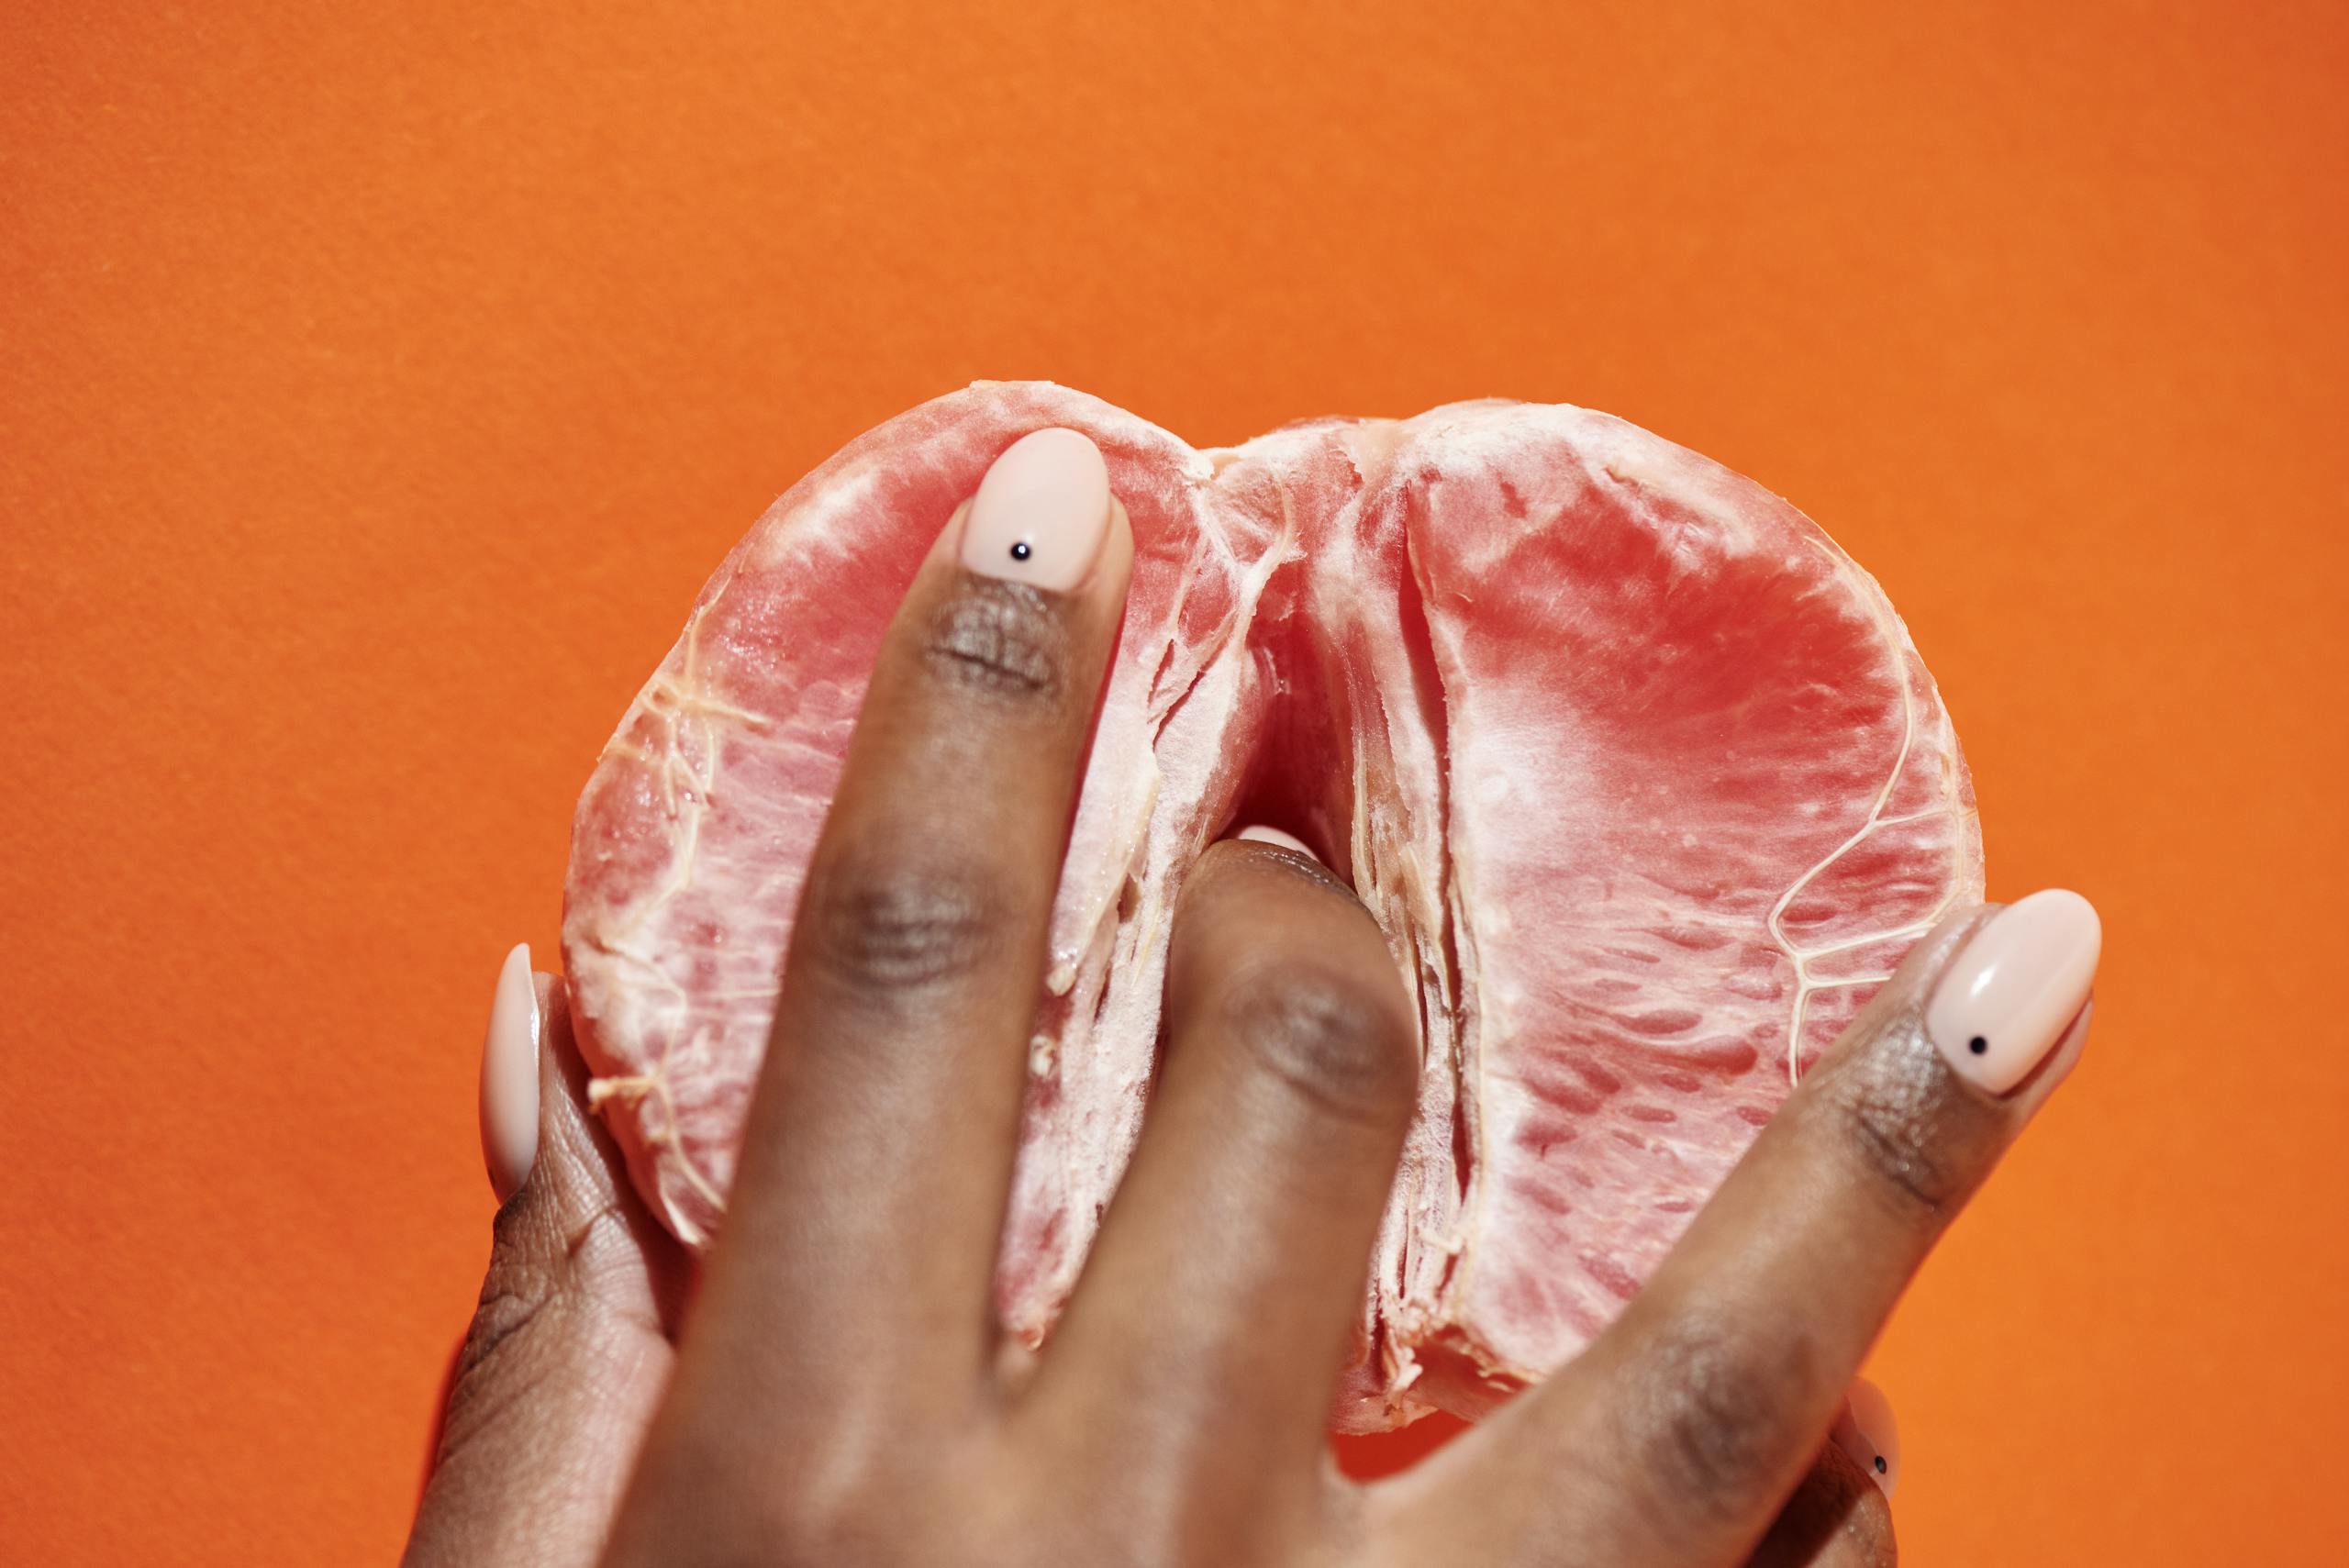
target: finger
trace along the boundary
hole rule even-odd
[[[1319,1495],[1326,1414],[1361,1309],[1367,1263],[1415,1096],[1416,1038],[1410,1005],[1382,935],[1352,893],[1300,851],[1233,841],[1209,850],[1180,895],[1168,959],[1166,1066],[1132,1164],[1109,1209],[1085,1272],[1019,1418],[1040,1443],[1068,1445],[1065,1462],[1109,1476],[1142,1473],[1260,1519],[1289,1499]]]
[[[1888,1399],[1877,1385],[1864,1377],[1855,1379],[1831,1434],[1831,1440],[1871,1477],[1888,1500],[1896,1495],[1900,1471],[1900,1451],[1898,1423]]]
[[[525,1183],[535,1162],[540,1130],[541,1021],[540,997],[527,944],[518,944],[507,955],[495,989],[483,1051],[479,1114],[484,1159],[496,1201],[502,1207]]]
[[[1860,1361],[1915,1268],[2077,1058],[2101,934],[2094,910],[2077,895],[2058,891],[1951,917],[1931,934],[1786,1103],[1638,1296],[1582,1357],[1430,1466],[1442,1510],[1485,1536],[1487,1562],[1734,1562],[1749,1551],[1820,1448]],[[1579,1488],[1552,1484],[1560,1473],[1590,1479]]]
[[[1819,1457],[1777,1515],[1748,1561],[1748,1568],[1890,1568],[1898,1561],[1889,1501],[1872,1477],[1840,1444],[1831,1444]]]
[[[967,1399],[980,1388],[994,1349],[989,1287],[1013,1161],[1028,1044],[1041,991],[1048,922],[1089,727],[1122,611],[1133,546],[1097,448],[1078,432],[1052,428],[1025,436],[1001,455],[931,549],[889,627],[796,913],[767,1062],[750,1117],[726,1229],[712,1256],[685,1376],[713,1378],[727,1402],[773,1419],[827,1421],[849,1401]]]
[[[452,1377],[436,1457],[404,1561],[409,1566],[510,1562],[588,1565],[597,1561],[631,1462],[667,1380],[684,1260],[634,1198],[620,1156],[586,1109],[587,1075],[573,1044],[560,981],[529,973],[528,949],[517,947],[501,974],[484,1051],[484,1132],[495,1182],[511,1188],[496,1217],[487,1274]]]

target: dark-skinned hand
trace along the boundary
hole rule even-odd
[[[949,520],[892,624],[807,882],[724,1229],[696,1277],[641,1206],[594,1116],[558,985],[515,954],[501,983],[484,1072],[484,1129],[502,1203],[481,1303],[462,1352],[407,1563],[691,1568],[1037,1568],[1041,1565],[1526,1568],[1887,1563],[1895,1553],[1873,1417],[1846,1406],[1856,1368],[1915,1269],[2080,1053],[2099,938],[2093,910],[2066,892],[1949,913],[1799,1085],[1638,1296],[1581,1356],[1410,1472],[1364,1484],[1337,1473],[1323,1431],[1415,1093],[1414,1014],[1381,933],[1347,887],[1293,848],[1239,839],[1208,848],[1182,890],[1167,961],[1165,1064],[1138,1149],[1053,1338],[1036,1354],[1003,1335],[988,1305],[1052,901],[1087,732],[1127,592],[1133,540],[1091,443],[1055,430],[1020,441]]]

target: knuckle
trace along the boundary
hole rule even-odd
[[[1896,1208],[1930,1221],[1940,1221],[1965,1195],[1966,1184],[1959,1172],[1937,1153],[1935,1095],[1911,1075],[1848,1072],[1822,1085],[1821,1109],[1831,1137],[1858,1167],[1872,1187]]]
[[[495,1220],[491,1255],[477,1304],[454,1364],[449,1391],[446,1447],[468,1438],[576,1360],[581,1346],[608,1329],[639,1329],[658,1335],[658,1321],[607,1286],[634,1246],[627,1218],[616,1201],[573,1206],[527,1193],[503,1206]]]
[[[1408,1110],[1415,1077],[1414,1044],[1407,1020],[1359,982],[1319,964],[1289,964],[1279,970],[1259,969],[1231,984],[1223,1003],[1225,1031],[1253,1065],[1326,1114],[1354,1122],[1383,1124]]]
[[[1026,584],[965,573],[931,613],[921,646],[924,664],[939,678],[958,690],[989,698],[1025,705],[1054,706],[1070,686],[1071,635],[1061,611],[1038,590]]]
[[[927,1440],[897,1436],[891,1453],[863,1452],[846,1460],[817,1443],[777,1462],[774,1454],[756,1455],[743,1467],[738,1434],[713,1434],[740,1475],[727,1485],[730,1496],[747,1495],[746,1560],[787,1568],[891,1568],[909,1562],[953,1562],[975,1565],[1019,1560],[998,1551],[986,1526],[974,1522],[966,1491],[939,1468],[956,1458],[980,1470],[988,1456],[931,1434]],[[907,1497],[926,1497],[930,1507],[908,1511]],[[940,1527],[952,1518],[951,1538]]]
[[[527,1200],[517,1200],[501,1207],[494,1221],[491,1254],[477,1306],[460,1356],[459,1373],[461,1380],[469,1369],[493,1362],[560,1307],[562,1285],[561,1270],[551,1263],[541,1234],[541,1218]]]
[[[560,1311],[555,1290],[542,1282],[501,1280],[495,1269],[479,1299],[460,1351],[451,1403],[465,1397],[520,1357],[519,1347],[529,1344],[529,1336],[547,1322],[550,1314]]]
[[[1808,1343],[1798,1337],[1782,1342],[1709,1313],[1691,1313],[1664,1325],[1633,1369],[1637,1385],[1628,1401],[1624,1453],[1676,1509],[1707,1522],[1736,1515],[1750,1506],[1757,1489],[1769,1484],[1786,1452],[1805,1440],[1788,1415],[1807,1377]]]
[[[1001,928],[1000,903],[985,877],[884,853],[877,855],[850,853],[830,870],[803,924],[809,949],[825,973],[852,991],[879,996],[934,987],[971,973],[993,959]]]

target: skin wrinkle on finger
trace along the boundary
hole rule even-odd
[[[555,1291],[530,1296],[503,1296],[510,1309],[487,1297],[479,1311],[495,1323],[478,1350],[469,1340],[451,1398],[435,1461],[436,1472],[460,1466],[470,1452],[489,1444],[512,1451],[526,1464],[562,1460],[564,1441],[577,1436],[584,1407],[588,1426],[608,1414],[616,1439],[631,1440],[648,1413],[630,1389],[665,1375],[669,1347],[646,1318],[625,1311],[607,1313],[583,1304],[575,1292]],[[557,1420],[567,1429],[559,1434],[544,1429]],[[577,1374],[586,1365],[597,1369],[591,1379]]]
[[[1805,1425],[1786,1397],[1787,1390],[1816,1379],[1823,1354],[1814,1338],[1798,1329],[1774,1349],[1764,1349],[1762,1338],[1744,1320],[1739,1301],[1687,1307],[1646,1331],[1636,1362],[1625,1367],[1620,1397],[1600,1399],[1600,1407],[1614,1417],[1613,1451],[1630,1457],[1658,1501],[1689,1515],[1712,1515],[1731,1523],[1753,1476],[1772,1467],[1780,1450],[1799,1440]]]
[[[1278,1120],[1317,1126],[1325,1121],[1384,1126],[1408,1106],[1417,1068],[1409,1033],[1390,1012],[1359,994],[1352,978],[1318,961],[1257,957],[1234,967],[1219,994],[1217,1027],[1223,1037],[1238,1045],[1263,1073],[1243,1080],[1248,1088],[1266,1085],[1296,1097],[1306,1107],[1304,1116],[1281,1116]]]
[[[1013,705],[1055,706],[1067,689],[1072,654],[1069,629],[1044,591],[1024,584],[963,572],[930,616],[922,650],[928,669],[947,682],[975,695]]]
[[[1131,569],[1131,524],[1122,503],[1111,497],[1109,541],[1082,582],[1065,589],[1052,589],[948,563],[958,554],[971,508],[968,501],[959,506],[933,549],[930,562],[945,584],[926,616],[922,661],[951,684],[1001,701],[1011,710],[1026,704],[1052,716],[1069,685],[1076,651],[1072,632],[1097,599],[1104,572],[1123,574]]]
[[[1881,1179],[1880,1190],[1899,1203],[1913,1204],[1932,1221],[1939,1224],[1972,1187],[1951,1175],[1948,1162],[1934,1156],[1936,1120],[1964,1115],[1949,1102],[1952,1076],[1935,1055],[1931,1068],[1898,1060],[1904,1054],[1896,1044],[1880,1062],[1876,1059],[1838,1077],[1822,1103],[1842,1118],[1849,1130],[1841,1146],[1855,1151],[1865,1166]],[[1911,1023],[1896,1032],[1921,1040],[1921,1031]]]
[[[587,1275],[603,1272],[582,1251],[597,1230],[593,1219],[574,1240],[557,1241],[551,1236],[518,1237],[518,1230],[548,1231],[554,1219],[540,1207],[519,1208],[510,1205],[499,1212],[491,1261],[468,1335],[462,1349],[451,1399],[449,1430],[454,1433],[478,1403],[474,1391],[486,1384],[495,1385],[506,1363],[515,1360],[522,1345],[534,1346],[550,1338],[561,1341],[570,1325],[562,1320],[573,1313],[596,1310],[597,1285]],[[633,1304],[621,1304],[621,1316],[635,1326],[658,1331],[658,1325]],[[608,1205],[602,1212],[617,1214]]]

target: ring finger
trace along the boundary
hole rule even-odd
[[[1954,915],[1919,944],[1897,974],[1790,1097],[1626,1311],[1577,1361],[1386,1495],[1402,1538],[1437,1530],[1476,1538],[1460,1560],[1529,1568],[1558,1562],[1717,1564],[1742,1560],[1796,1485],[1861,1360],[1917,1266],[2078,1057],[2101,930],[2087,901],[2058,889],[2000,908]]]

